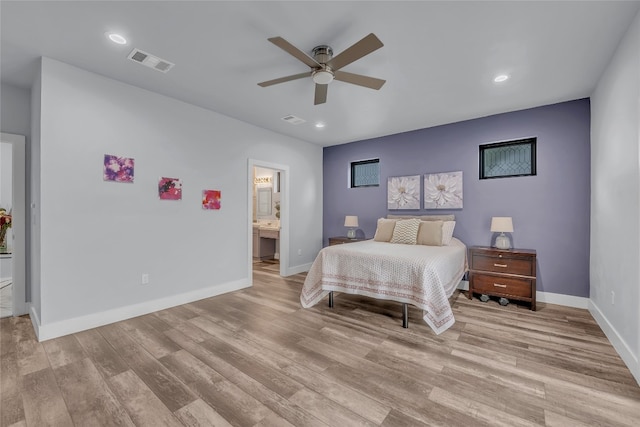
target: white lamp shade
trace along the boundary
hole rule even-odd
[[[347,227],[358,227],[358,217],[356,216],[351,216],[347,215],[346,217],[345,215],[345,221],[344,226]]]
[[[512,217],[492,217],[491,226],[491,232],[514,232],[513,226]]]

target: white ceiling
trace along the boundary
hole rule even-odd
[[[32,2],[3,0],[0,4],[1,26],[1,81],[8,84],[28,88],[36,72],[37,57],[46,56],[124,82],[194,104],[276,132],[325,146],[365,139],[590,96],[600,76],[640,6],[639,1],[499,2],[432,2],[364,1],[346,2],[138,1]],[[327,104],[313,106],[314,86],[310,78],[263,88],[256,83],[307,71],[308,67],[266,40],[278,35],[309,54],[316,45],[329,44],[336,55],[373,31],[385,46],[342,69],[387,80],[379,91],[335,81],[329,85]],[[134,47],[177,64],[167,75],[130,61],[126,57]],[[130,40],[127,46],[116,45],[106,39],[106,31],[118,31]],[[492,80],[496,74],[507,72],[513,78],[498,86]],[[280,119],[290,114],[307,121],[295,126]],[[313,127],[318,120],[327,124],[322,130]]]

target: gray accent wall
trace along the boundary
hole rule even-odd
[[[326,246],[329,237],[345,235],[344,215],[359,216],[360,234],[373,239],[378,218],[391,214],[429,214],[454,213],[457,221],[454,235],[468,245],[490,245],[495,237],[490,231],[491,218],[496,215],[513,217],[514,231],[512,238],[514,247],[537,250],[538,291],[581,297],[589,297],[590,151],[590,99],[582,99],[513,112],[342,145],[324,148],[323,238]],[[462,209],[437,210],[388,211],[386,202],[388,177],[463,170],[464,205]],[[479,145],[522,138],[537,137],[537,176],[479,180]],[[380,158],[380,186],[354,189],[348,187],[350,162],[371,158]]]

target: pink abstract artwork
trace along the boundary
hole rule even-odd
[[[106,181],[133,183],[134,179],[134,159],[132,158],[121,157],[105,154],[104,159],[103,180]]]
[[[179,178],[173,178],[161,177],[158,184],[159,196],[161,200],[182,200],[182,184]]]
[[[217,190],[203,190],[202,205],[203,209],[212,210],[219,210],[221,207],[221,191]]]

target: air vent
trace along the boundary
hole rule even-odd
[[[283,116],[282,120],[295,125],[300,124],[306,122],[306,120],[300,118],[292,115],[289,115],[284,117]]]
[[[165,73],[167,73],[175,64],[145,52],[138,49],[134,49],[128,56],[128,59],[156,70]]]

